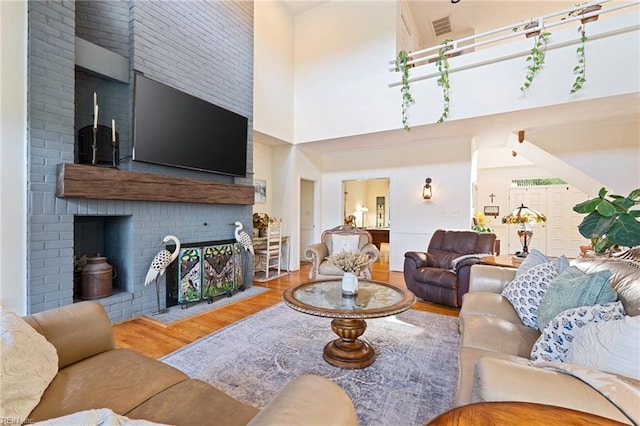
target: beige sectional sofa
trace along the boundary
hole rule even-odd
[[[95,302],[81,302],[26,317],[26,322],[54,346],[57,353],[58,367],[36,406],[27,417],[29,422],[36,422],[77,413],[85,413],[89,410],[107,408],[116,414],[132,419],[144,419],[152,422],[175,425],[221,424],[228,425],[279,425],[288,424],[357,425],[357,418],[351,399],[341,388],[329,380],[318,376],[301,376],[291,382],[262,410],[238,401],[207,383],[189,377],[177,369],[128,349],[117,349],[114,344],[110,322],[102,306]],[[70,422],[83,421],[78,417]]]
[[[532,349],[541,335],[540,331],[524,324],[510,302],[501,295],[504,287],[514,279],[516,272],[515,268],[486,265],[474,265],[471,269],[469,293],[464,296],[460,317],[461,345],[459,355],[459,376],[455,404],[459,405],[487,401],[525,401],[566,407],[595,414],[627,423],[633,422],[619,405],[615,405],[603,394],[574,376],[544,365],[531,362]],[[622,256],[614,258],[581,258],[570,261],[571,265],[588,274],[605,270],[611,271],[610,283],[628,316],[640,315],[640,249],[636,248]],[[612,377],[630,386],[632,399],[640,395],[640,381],[619,374]],[[632,414],[640,416],[640,409],[637,398],[631,408]],[[640,347],[640,342],[631,342],[636,348]]]

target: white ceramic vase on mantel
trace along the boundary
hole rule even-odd
[[[358,289],[358,279],[356,274],[351,272],[345,272],[342,278],[342,294],[346,296],[356,296]]]

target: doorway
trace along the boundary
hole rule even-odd
[[[350,180],[342,181],[343,197],[343,216],[345,223],[351,219],[354,225],[360,228],[366,229],[371,233],[374,243],[381,253],[379,262],[388,264],[389,254],[390,202],[390,178],[381,178]]]
[[[300,226],[300,239],[299,243],[300,257],[300,263],[306,262],[304,256],[304,252],[307,247],[313,244],[315,215],[314,216],[315,206],[314,200],[315,198],[315,182],[311,180],[301,179],[300,182],[300,216],[299,220]]]

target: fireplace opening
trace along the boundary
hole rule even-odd
[[[132,226],[131,216],[115,216],[75,215],[74,220],[74,300],[85,300],[105,297],[122,292],[133,292],[133,281],[131,276],[133,255]],[[111,274],[105,272],[106,264],[111,266]],[[82,274],[85,270],[85,284],[83,289]],[[105,284],[110,284],[112,288],[107,289]],[[91,265],[85,266],[89,258]],[[95,289],[97,283],[100,288]]]

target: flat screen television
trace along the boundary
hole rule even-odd
[[[247,137],[248,118],[138,74],[136,74],[134,85],[134,127],[133,160],[138,161],[235,176],[246,176]]]

